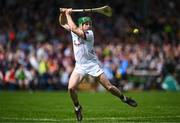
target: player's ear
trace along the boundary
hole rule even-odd
[[[83,25],[81,24],[80,23],[79,28],[82,29]]]

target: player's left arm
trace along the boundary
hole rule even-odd
[[[71,16],[72,9],[67,9],[65,13],[66,13],[67,23],[69,25],[70,31],[71,31],[80,37],[85,39],[86,38],[84,32],[84,31],[77,27],[77,26],[74,22]]]

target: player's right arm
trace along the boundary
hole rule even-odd
[[[63,8],[62,7],[61,12],[59,16],[59,21],[60,25],[68,31],[70,31],[70,28],[68,24],[67,23],[66,15],[65,14],[65,10],[67,10]]]

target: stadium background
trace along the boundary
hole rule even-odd
[[[178,85],[180,81],[180,4],[179,0],[153,0],[140,0],[136,1],[132,0],[121,1],[91,0],[53,0],[49,1],[37,0],[30,0],[26,1],[20,0],[0,0],[0,7],[1,8],[0,15],[0,90],[66,90],[69,76],[73,69],[74,65],[74,60],[70,34],[60,27],[58,22],[59,12],[59,7],[85,8],[96,7],[107,5],[111,6],[113,10],[113,14],[112,18],[108,18],[102,15],[94,13],[82,14],[83,13],[73,14],[75,19],[83,15],[87,15],[93,18],[93,25],[95,29],[95,50],[97,55],[102,63],[105,73],[113,84],[124,90],[149,90],[153,89],[162,90],[162,88],[169,90],[178,90]],[[84,83],[80,89],[90,89],[101,90],[97,84],[90,84]],[[133,29],[138,29],[139,33],[133,33]]]
[[[58,18],[59,16],[59,7],[87,8],[108,5],[112,7],[114,15],[110,18],[96,13],[90,14],[73,14],[75,20],[79,17],[85,15],[92,17],[95,34],[95,47],[96,53],[102,63],[105,73],[114,85],[125,91],[124,94],[135,99],[138,103],[138,108],[133,108],[124,104],[105,91],[99,92],[89,91],[94,90],[99,91],[104,90],[95,82],[81,84],[79,89],[88,91],[78,91],[80,103],[83,105],[83,123],[92,123],[145,122],[180,122],[180,93],[173,91],[178,91],[180,80],[180,0],[115,0],[51,0],[47,1],[43,0],[0,0],[0,96],[0,122],[6,123],[9,122],[58,122],[67,123],[76,122],[72,103],[67,90],[67,83],[74,64],[74,59],[72,50],[71,37],[69,33],[59,26]],[[134,29],[139,30],[137,34]],[[92,82],[94,79],[89,78]]]

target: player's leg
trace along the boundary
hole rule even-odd
[[[120,98],[122,102],[129,104],[131,106],[136,107],[137,105],[136,101],[134,101],[134,100],[123,95],[121,91],[117,88],[111,84],[104,74],[105,73],[102,74],[95,79],[101,84],[110,92],[114,95]]]
[[[80,74],[75,72],[76,71],[73,71],[70,77],[68,86],[68,90],[69,92],[74,105],[75,109],[76,116],[78,121],[81,121],[82,120],[82,116],[81,111],[82,108],[79,103],[78,98],[77,92],[77,88],[79,84],[83,79],[84,78],[83,75]]]
[[[79,84],[83,79],[83,75],[80,74],[75,72],[76,71],[73,71],[70,77],[68,86],[68,90],[72,99],[74,106],[78,106],[79,103],[77,94],[76,90],[77,92],[77,88]]]

